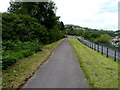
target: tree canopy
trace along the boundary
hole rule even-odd
[[[2,61],[2,68],[5,69],[9,66],[16,62],[16,61],[20,59],[31,55],[40,50],[41,50],[42,45],[48,44],[56,41],[65,37],[64,32],[64,24],[60,21],[59,20],[60,17],[56,16],[56,7],[54,3],[55,2],[49,1],[51,2],[10,2],[10,7],[8,8],[8,12],[2,13],[2,25],[1,24],[1,13],[0,16],[0,27],[2,26],[2,48],[2,52],[3,56]]]
[[[10,7],[8,8],[8,12],[12,13],[21,14],[26,14],[30,15],[30,16],[35,18],[38,19],[41,24],[46,26],[48,29],[53,28],[53,27],[57,22],[59,20],[59,16],[58,18],[55,13],[56,11],[56,7],[54,2],[10,2]]]
[[[10,2],[10,7],[8,9],[8,13],[3,13],[3,40],[10,40],[17,41],[19,40],[24,42],[25,41],[30,41],[37,40],[43,44],[52,42],[58,40],[63,37],[64,37],[64,32],[62,32],[64,28],[64,26],[63,22],[60,22],[59,19],[61,17],[56,16],[56,7],[54,2],[50,1],[48,2]],[[52,34],[54,31],[54,33],[51,37],[51,32]],[[52,37],[54,38],[51,38]]]

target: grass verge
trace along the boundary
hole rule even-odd
[[[80,64],[80,66],[81,66],[83,70],[86,75],[86,77],[88,80],[88,82],[91,86],[91,88],[118,88],[118,62],[113,61],[113,59],[112,58],[108,58],[104,55],[101,55],[101,53],[99,53],[96,51],[95,51],[88,47],[83,44],[76,39],[68,39],[71,44],[72,45],[77,56],[79,60]]]
[[[43,51],[40,51],[34,54],[33,55],[26,58],[22,59],[18,61],[6,70],[3,70],[2,75],[2,88],[20,88],[23,84],[27,83],[26,82],[35,72],[48,58],[51,54],[54,49],[64,40],[62,39],[58,41],[48,45],[43,46]]]

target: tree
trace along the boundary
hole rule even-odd
[[[90,38],[90,34],[88,32],[84,32],[83,35],[83,36],[85,39],[89,39]]]
[[[64,24],[61,20],[60,25],[61,23],[61,31],[64,31],[65,29]]]
[[[30,16],[35,18],[38,19],[38,20],[41,24],[46,26],[46,28],[50,29],[54,27],[54,26],[57,22],[59,19],[60,18],[55,15],[56,9],[54,2],[50,1],[51,2],[10,2],[10,7],[8,8],[8,12],[12,13],[21,14],[26,14],[30,15]]]
[[[3,37],[2,35],[3,40],[7,40],[18,41],[23,41],[21,42],[27,41],[31,41],[38,40],[39,42],[46,43],[48,38],[48,33],[45,27],[39,23],[38,23],[36,19],[28,15],[20,15],[22,14],[17,15],[12,13],[3,13],[2,16],[2,23],[3,21],[2,29]]]
[[[95,39],[100,37],[100,34],[98,33],[92,33],[90,36],[90,40],[93,40],[94,42]]]
[[[11,25],[6,26],[6,32],[9,32],[7,31],[10,27],[11,30],[8,30],[12,32],[13,30],[12,30],[14,26],[14,29],[15,33],[18,32],[20,33],[18,34],[21,34],[21,37],[25,35],[25,34],[29,36],[26,37],[27,39],[23,38],[19,38],[20,36],[18,37],[17,36],[10,34],[10,38],[12,36],[14,36],[18,38],[21,39],[25,39],[21,41],[28,40],[28,37],[32,37],[29,39],[37,39],[41,42],[44,43],[48,42],[49,43],[52,41],[58,40],[58,35],[59,37],[59,39],[64,37],[62,30],[60,33],[60,29],[63,29],[63,22],[61,25],[61,22],[59,20],[60,17],[57,17],[55,13],[56,11],[56,7],[54,2],[50,1],[48,2],[10,2],[10,7],[8,8],[8,12],[11,14],[15,14],[12,16],[16,16],[14,17],[10,16],[11,20],[9,21],[13,21],[10,23],[14,23],[13,26],[9,27]],[[19,17],[20,15],[24,15],[25,17],[27,16],[26,20],[24,17]],[[15,20],[18,19],[17,23],[15,24],[14,20]],[[6,37],[4,37],[9,39],[9,37],[8,38],[6,34]],[[54,31],[54,34],[51,34],[51,32],[53,33]],[[51,39],[52,36],[54,40]],[[14,38],[15,40],[17,39],[15,38]],[[6,19],[5,21],[7,22]],[[17,30],[19,31],[16,31]],[[14,34],[14,32],[13,33]]]
[[[99,39],[98,37],[95,41],[101,43],[108,44],[106,45],[111,45],[110,40],[111,40],[111,36],[110,36],[106,34],[102,34]]]

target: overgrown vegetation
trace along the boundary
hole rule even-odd
[[[41,50],[42,45],[45,45],[56,41],[61,39],[65,37],[64,32],[64,26],[63,22],[60,22],[59,19],[61,17],[56,16],[55,11],[56,11],[56,7],[53,1],[45,2],[12,2],[11,0],[10,4],[10,7],[8,8],[8,12],[2,13],[2,17],[1,16],[0,19],[2,18],[2,36],[3,44],[2,42],[3,48],[2,47],[3,57],[3,61],[2,59],[3,64],[2,65],[3,69],[5,69],[9,66],[10,66],[14,63],[20,59],[24,57],[27,57],[40,50]]]
[[[2,62],[2,68],[5,69],[9,66],[16,62],[16,61],[25,57],[27,57],[31,55],[36,52],[41,50],[41,45],[38,44],[40,43],[34,42],[16,42],[6,41],[4,42],[3,40],[3,48],[2,46],[3,50],[2,55],[3,53]]]
[[[118,88],[118,79],[119,81],[118,73],[119,69],[118,71],[118,62],[115,62],[112,58],[108,58],[104,55],[101,55],[101,53],[99,53],[84,45],[76,39],[68,39],[71,44],[72,45],[77,56],[79,60],[80,64],[80,65],[82,68],[84,72],[85,73],[89,83],[90,84],[92,88]]]

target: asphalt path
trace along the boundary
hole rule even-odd
[[[25,88],[90,88],[90,87],[87,82],[87,80],[81,68],[75,53],[74,52],[73,48],[72,47],[66,38],[53,52],[49,59],[39,68],[33,76],[33,77],[29,79],[27,83],[22,87]]]

